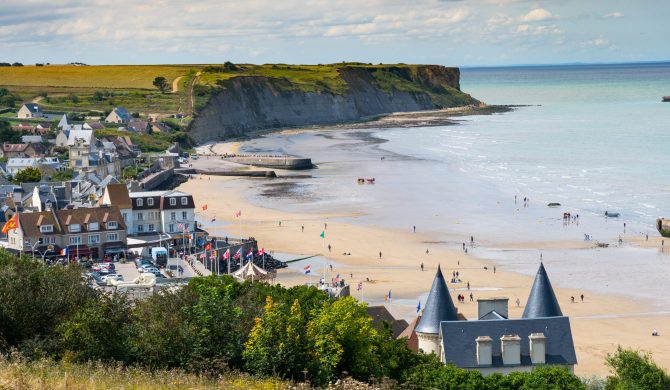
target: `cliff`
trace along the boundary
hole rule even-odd
[[[360,65],[345,65],[334,68],[318,67],[290,67],[280,68],[274,65],[264,73],[255,68],[253,73],[228,74],[215,81],[216,86],[211,89],[209,98],[194,118],[190,130],[191,136],[199,143],[243,135],[250,131],[279,128],[332,124],[359,121],[368,117],[388,113],[426,110],[480,103],[461,91],[459,83],[460,73],[458,68],[429,65],[364,66]],[[283,78],[275,75],[287,74]],[[280,69],[288,69],[283,74]]]

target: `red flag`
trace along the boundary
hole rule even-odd
[[[208,209],[208,205],[206,204],[202,206],[202,210],[205,211]]]
[[[258,251],[258,255],[261,256],[265,254],[264,248],[262,248]]]
[[[223,256],[223,257],[225,260],[229,260],[230,258],[230,249],[227,249]]]
[[[5,224],[2,228],[2,232],[3,234],[7,234],[9,230],[12,230],[17,228],[18,222],[18,213],[12,216]]]
[[[212,247],[211,243],[207,243],[205,246],[205,250],[211,250],[212,248]]]
[[[240,258],[242,255],[242,247],[240,247],[236,253],[235,252],[234,259],[240,259]]]

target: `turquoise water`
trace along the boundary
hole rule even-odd
[[[383,148],[426,159],[440,160],[456,166],[461,172],[494,183],[505,193],[527,196],[542,202],[560,202],[585,211],[599,214],[607,210],[621,212],[623,218],[649,226],[657,216],[670,214],[670,103],[661,103],[661,96],[670,94],[670,64],[649,64],[645,65],[612,65],[462,69],[461,88],[489,104],[530,104],[507,114],[465,118],[462,125],[438,128],[402,129],[384,131],[382,136],[390,141]]]

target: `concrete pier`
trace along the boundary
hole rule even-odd
[[[224,160],[240,164],[249,165],[260,167],[277,169],[298,170],[313,169],[311,158],[285,157],[246,156],[235,156],[233,157],[223,157]]]

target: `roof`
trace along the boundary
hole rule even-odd
[[[176,209],[195,208],[195,204],[192,195],[184,193],[180,191],[167,191],[161,198],[161,210],[172,209]],[[176,198],[176,203],[171,206],[170,199]],[[186,198],[186,204],[182,203],[182,198]]]
[[[36,167],[39,163],[40,162],[40,158],[9,158],[7,164],[7,168],[22,167]]]
[[[101,123],[98,121],[94,121],[96,122],[89,122],[87,123],[90,128],[96,130],[100,130],[105,128],[105,126]]]
[[[40,225],[53,225],[53,234],[61,234],[62,232],[59,224],[53,211],[44,211],[42,212],[25,212],[19,213],[19,225],[25,237],[35,237],[45,234],[40,232]]]
[[[105,189],[105,191],[109,198],[110,203],[122,209],[127,209],[132,207],[131,201],[129,195],[128,190],[125,184],[108,184]]]
[[[385,306],[367,306],[366,309],[367,314],[372,317],[373,324],[376,328],[381,329],[383,328],[383,322],[388,322],[391,327],[393,338],[397,338],[408,326],[408,324],[405,320],[399,319],[395,319]]]
[[[556,317],[524,319],[511,319],[480,321],[446,321],[441,323],[440,329],[442,337],[442,350],[444,354],[445,363],[452,363],[458,367],[465,368],[477,367],[477,357],[476,339],[480,336],[488,336],[492,338],[492,366],[502,366],[500,338],[504,335],[514,334],[521,337],[521,365],[531,365],[528,335],[535,333],[543,333],[546,337],[546,364],[575,365],[577,362],[570,324],[568,317]]]
[[[493,310],[489,312],[480,317],[479,320],[497,320],[504,319],[508,318],[495,311],[496,310]]]
[[[97,231],[102,231],[111,230],[109,231],[125,230],[126,226],[118,207],[114,206],[103,206],[105,207],[84,208],[57,210],[56,213],[59,221],[65,230],[65,226],[75,224],[80,224],[82,233],[87,233],[87,224],[91,222],[105,222],[116,221],[118,224],[116,229],[108,229],[102,223]]]
[[[21,137],[21,141],[24,143],[41,143],[42,141],[42,137],[39,135],[26,135]]]
[[[39,112],[40,108],[38,104],[32,103],[25,103],[24,106],[25,107],[32,113],[34,113]]]
[[[146,131],[149,127],[149,122],[140,120],[133,120],[128,123],[127,128],[130,130],[135,131],[142,132]]]
[[[454,305],[440,267],[439,265],[423,311],[421,320],[415,330],[417,333],[426,333],[437,334],[439,331],[440,322],[445,321],[458,321],[457,311]]]
[[[4,153],[12,152],[16,153],[17,152],[25,152],[25,151],[29,145],[29,144],[25,143],[15,144],[3,143],[2,145],[2,149]]]
[[[536,276],[528,299],[523,313],[522,318],[558,317],[563,315],[547,274],[543,264],[541,263]]]
[[[66,114],[63,114],[63,115],[59,122],[57,126],[61,128],[65,126],[69,125],[69,123]]]
[[[68,137],[68,146],[74,146],[77,141],[83,142],[83,145],[90,145],[93,141],[93,130],[70,130]]]
[[[130,113],[123,107],[117,107],[112,111],[114,112],[121,118],[125,120],[129,120],[131,117]]]

